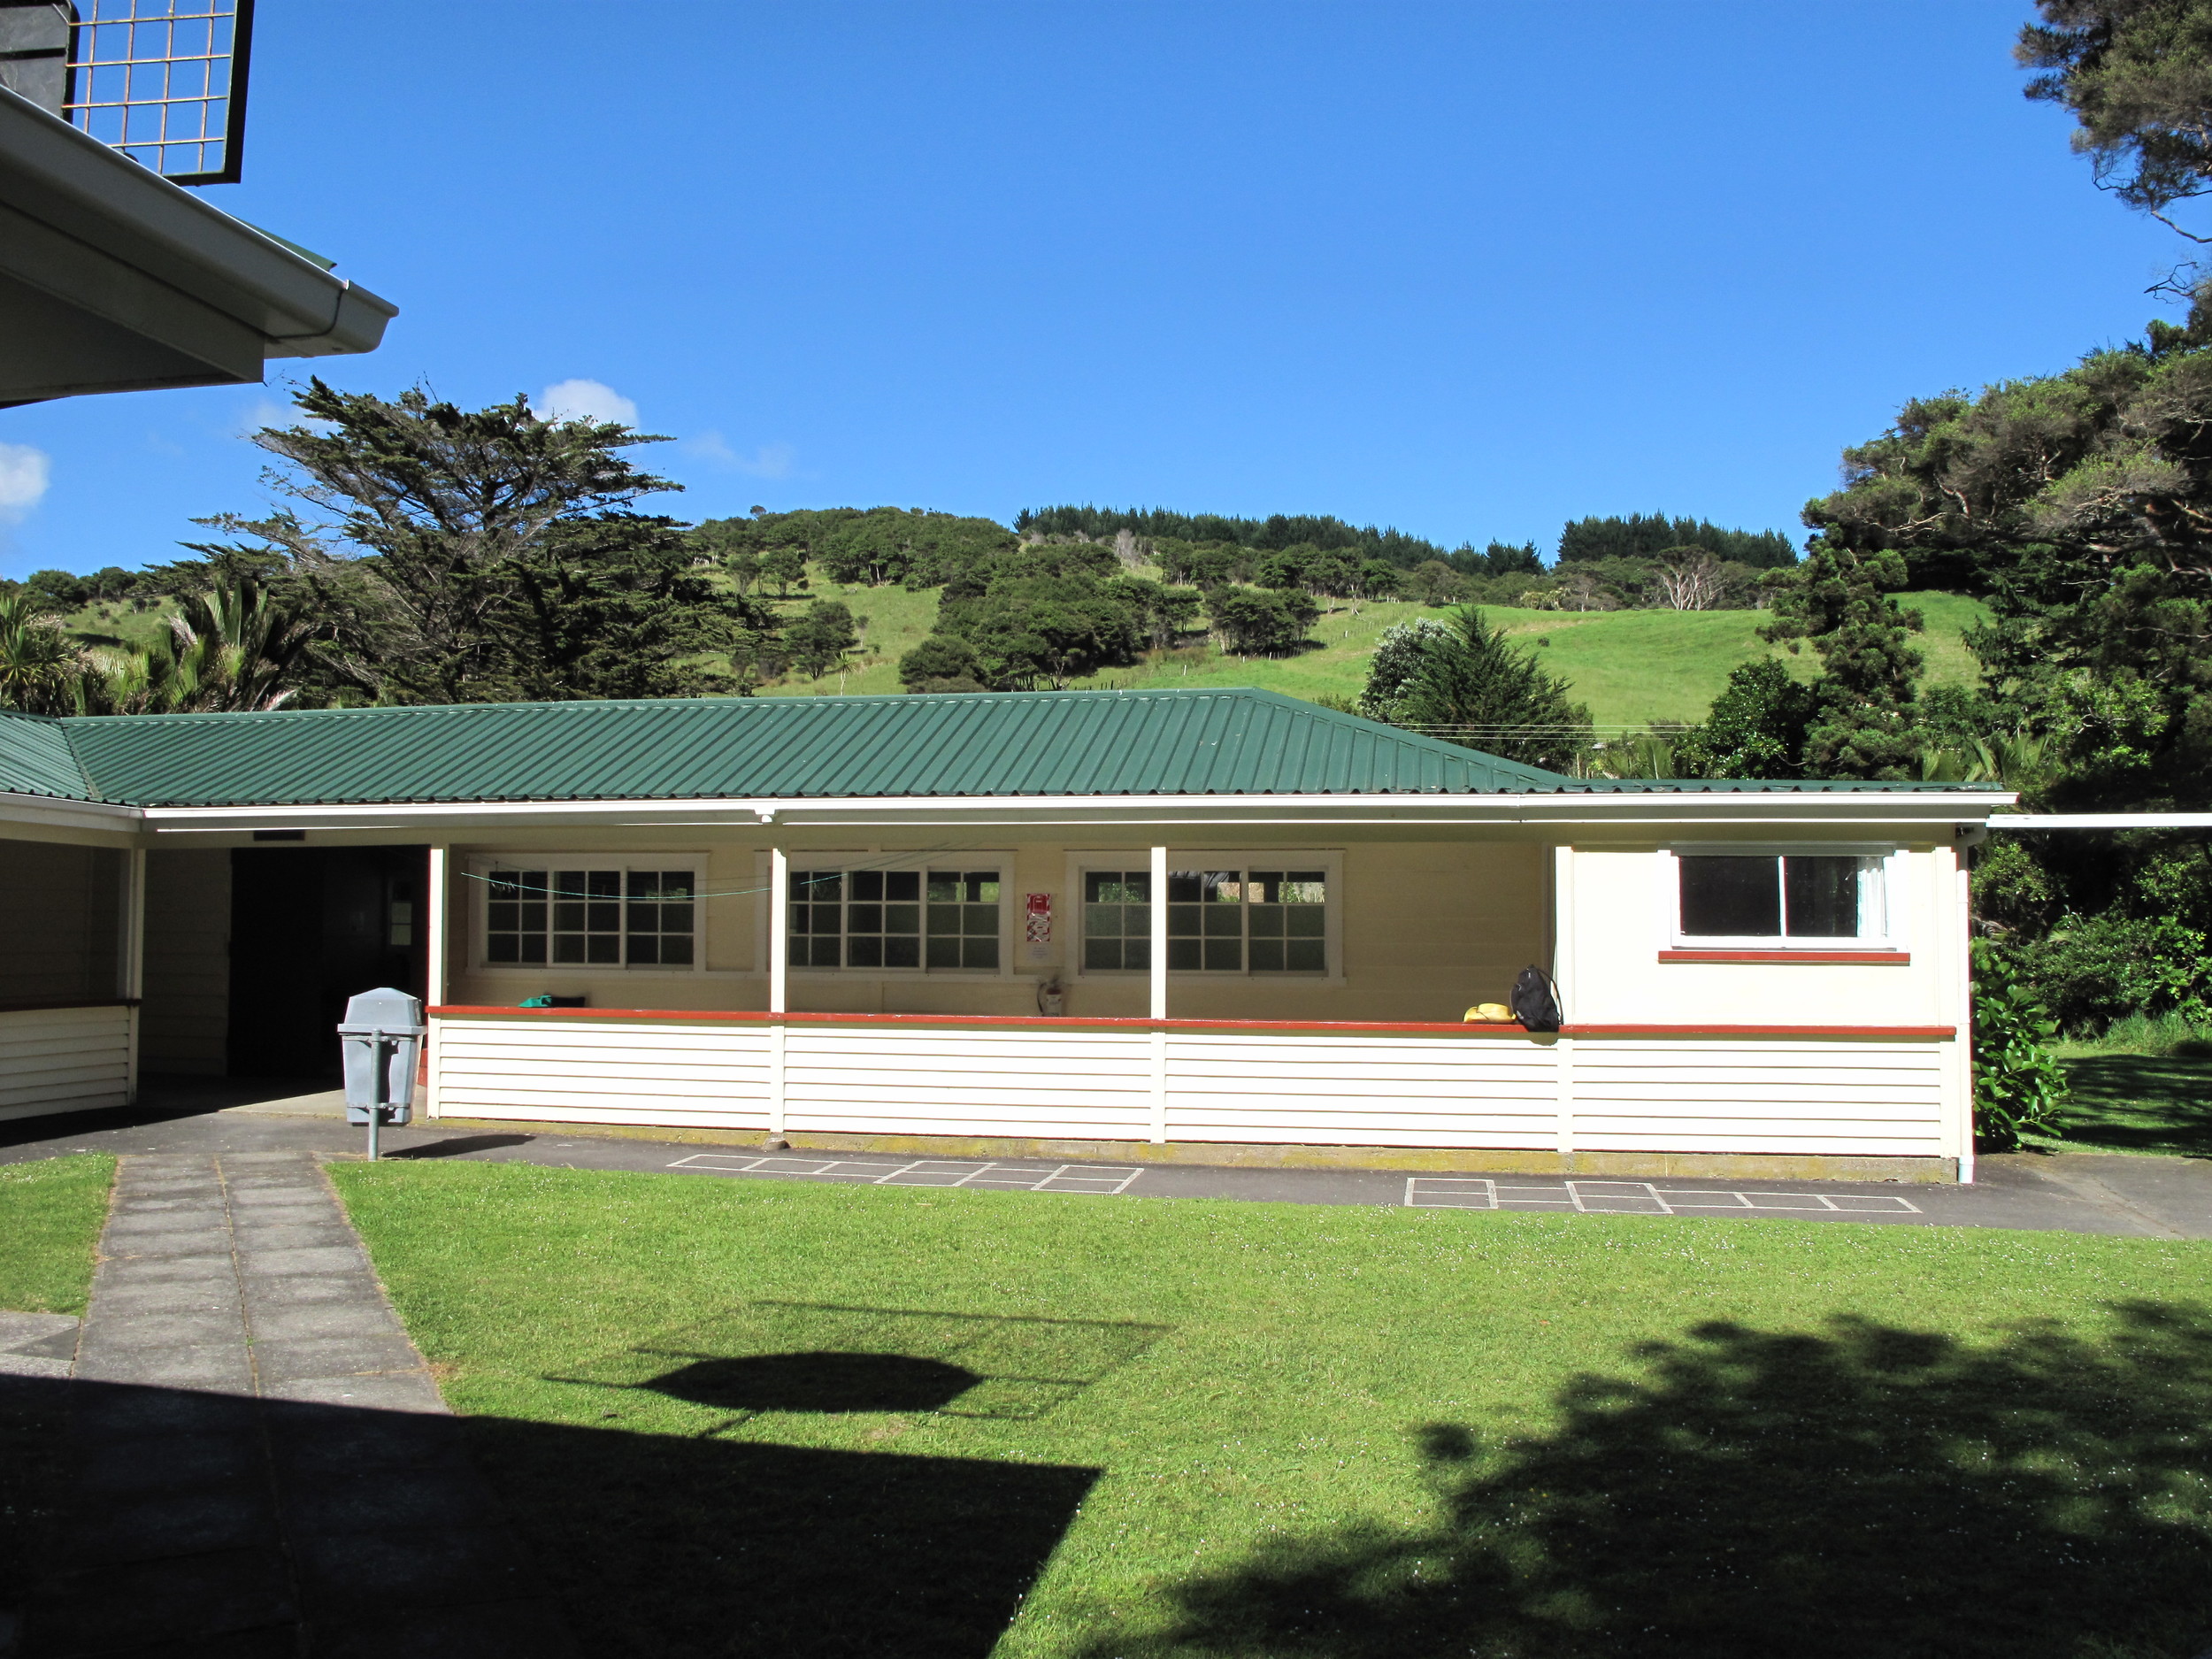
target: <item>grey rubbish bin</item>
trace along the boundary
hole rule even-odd
[[[422,1040],[426,1033],[420,1001],[412,995],[388,987],[357,995],[349,1000],[345,1019],[337,1028],[342,1042],[348,1122],[369,1127],[369,1157],[377,1156],[377,1134],[380,1124],[404,1125],[410,1120]]]

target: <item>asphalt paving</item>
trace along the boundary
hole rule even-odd
[[[694,1179],[972,1187],[1106,1201],[1181,1198],[1509,1212],[2008,1228],[2179,1240],[2212,1238],[2212,1160],[2091,1154],[1985,1156],[1973,1185],[1681,1179],[1655,1180],[1353,1168],[1296,1169],[1025,1159],[934,1159],[883,1153],[787,1151],[647,1140],[543,1123],[495,1126],[420,1121],[382,1132],[383,1154],[398,1159],[445,1158],[664,1174]],[[339,1159],[363,1156],[365,1132],[344,1124],[338,1096],[315,1084],[208,1079],[151,1083],[140,1108],[0,1122],[0,1164],[80,1151],[210,1156],[288,1151]]]

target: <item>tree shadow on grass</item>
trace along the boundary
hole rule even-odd
[[[473,1659],[703,1659],[731,1657],[988,1659],[1100,1472],[1092,1467],[795,1447],[535,1422],[226,1396],[161,1387],[0,1377],[0,1650],[34,1659],[87,1659],[93,1655],[469,1655]],[[10,1646],[13,1612],[27,1605],[26,1640]]]
[[[2064,1062],[2072,1099],[2059,1115],[2062,1135],[2053,1149],[2160,1152],[2212,1158],[2212,1064],[2200,1059],[2119,1054],[2082,1056]]]
[[[1422,1453],[1442,1511],[1432,1529],[1404,1536],[1377,1529],[1303,1538],[1177,1586],[1164,1633],[1094,1645],[1087,1658],[1409,1659],[1447,1655],[1493,1659],[1769,1659],[1777,1655],[1858,1659],[2190,1659],[2212,1644],[2212,1326],[2200,1310],[2132,1304],[2100,1342],[2041,1325],[1985,1345],[1847,1320],[1813,1336],[1712,1325],[1643,1351],[1644,1375],[1578,1379],[1563,1392],[1556,1430],[1488,1447],[1457,1425],[1424,1430]]]

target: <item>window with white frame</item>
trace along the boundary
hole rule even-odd
[[[1675,939],[1687,948],[1767,946],[1816,948],[1840,943],[1884,943],[1888,937],[1886,854],[1875,852],[1768,852],[1682,850],[1676,854]]]
[[[1173,972],[1326,975],[1329,972],[1329,907],[1332,877],[1328,868],[1286,866],[1272,868],[1232,867],[1170,871],[1167,884],[1168,969]],[[1082,875],[1082,965],[1085,972],[1149,971],[1153,894],[1149,871],[1086,869]]]
[[[794,968],[893,971],[998,972],[1002,967],[1004,915],[1000,868],[931,866],[898,868],[812,865],[790,872],[789,961]]]
[[[532,856],[481,860],[473,872],[480,895],[481,962],[489,966],[695,969],[703,957],[696,862],[659,859],[634,863],[604,855]]]

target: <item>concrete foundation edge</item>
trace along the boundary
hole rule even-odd
[[[1940,1157],[1643,1152],[1557,1152],[1529,1149],[1445,1148],[1048,1140],[810,1133],[790,1135],[793,1150],[901,1155],[912,1157],[1053,1160],[1254,1168],[1356,1169],[1612,1177],[1924,1183],[1955,1182],[1956,1160]],[[442,1128],[511,1131],[760,1148],[765,1143],[760,1131],[440,1117],[430,1120]]]

